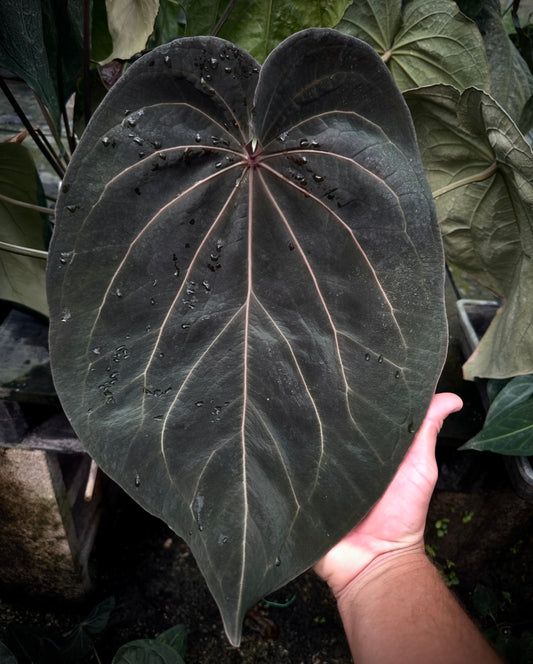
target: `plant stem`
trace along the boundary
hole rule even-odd
[[[2,250],[19,255],[32,257],[40,259],[47,260],[48,252],[43,250],[34,249],[0,241],[0,250]]]
[[[438,198],[438,197],[463,186],[476,182],[480,182],[492,176],[498,169],[498,164],[495,160],[488,168],[481,172],[458,181],[452,183],[433,192],[433,198]]]
[[[56,159],[54,154],[49,151],[38,135],[21,108],[7,85],[2,77],[0,77],[0,87],[6,96],[8,100],[20,119],[22,123],[29,133],[41,152],[49,162],[60,178],[64,178],[64,169],[60,163]]]
[[[83,7],[83,104],[85,125],[86,127],[91,116],[91,92],[90,69],[91,37],[91,4],[90,0],[84,0]]]
[[[236,3],[236,0],[229,0],[229,1],[224,11],[216,24],[212,34],[216,36],[220,30],[227,19],[233,8]]]
[[[49,215],[54,215],[56,210],[45,207],[40,206],[11,198],[5,195],[0,194],[0,200],[14,205],[32,210],[41,213]]]

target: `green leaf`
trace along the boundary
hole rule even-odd
[[[326,3],[321,0],[237,0],[227,20],[218,34],[222,37],[236,43],[251,54],[258,62],[263,62],[268,54],[283,40],[299,30],[314,27],[334,27],[339,21],[351,0],[332,0]]]
[[[472,594],[472,600],[476,611],[483,617],[491,616],[494,618],[498,611],[499,605],[498,600],[493,590],[479,583],[477,583]]]
[[[533,372],[533,308],[530,303],[533,284],[533,156],[531,148],[509,116],[488,94],[476,89],[468,89],[462,94],[448,86],[434,86],[405,93],[413,116],[427,176],[436,199],[437,209],[448,260],[469,273],[501,297],[504,302],[473,355],[464,366],[465,377],[506,378]]]
[[[9,649],[0,641],[0,661],[3,664],[17,664],[17,659]]]
[[[185,0],[180,3],[184,10],[186,18],[186,35],[212,34],[218,28],[217,35],[233,42],[249,52],[258,62],[263,62],[270,51],[282,41],[294,33],[305,28],[316,27],[333,27],[338,23],[351,0],[332,0],[326,3],[321,0],[237,0],[233,3],[223,0],[216,2],[212,0]],[[225,17],[225,10],[230,5],[231,11]]]
[[[61,108],[75,90],[76,81],[82,70],[82,19],[81,2],[57,2],[53,0],[15,0],[0,3],[0,65],[21,77],[35,92],[45,105],[50,113],[57,131],[59,127]],[[60,63],[62,76],[58,74],[58,62]]]
[[[181,657],[185,657],[187,641],[187,632],[184,625],[180,624],[172,627],[168,629],[157,637],[157,640],[166,644],[173,648]]]
[[[184,660],[173,648],[166,644],[157,640],[151,639],[141,639],[127,643],[119,649],[112,660],[112,664],[184,664]]]
[[[501,5],[499,0],[493,0],[485,2],[475,21],[479,26],[485,46],[490,70],[490,94],[507,112],[514,121],[518,123],[526,103],[533,93],[533,76],[524,60],[512,42],[508,37],[501,17]]]
[[[159,8],[154,28],[154,33],[150,41],[151,48],[166,43],[174,39],[185,35],[186,21],[185,13],[181,3],[177,0],[160,0]]]
[[[109,31],[107,19],[107,12],[105,0],[92,0],[91,27],[91,58],[98,62],[103,61],[111,54],[113,47],[113,41]]]
[[[109,597],[98,604],[82,622],[81,625],[89,634],[94,635],[103,631],[106,627],[109,621],[110,616],[115,607],[115,597]]]
[[[483,428],[479,433],[465,444],[461,449],[472,449],[482,451],[489,451],[507,455],[528,456],[533,455],[533,374],[513,378],[497,395],[489,408]]]
[[[475,24],[463,15],[452,0],[415,0],[405,3],[400,0],[387,0],[377,3],[372,0],[360,0],[349,7],[337,29],[366,41],[381,54],[401,90],[438,83],[453,85],[461,90],[471,86],[489,89],[489,71],[482,38]]]
[[[161,47],[132,65],[108,94],[91,121],[70,164],[60,196],[48,276],[51,317],[51,356],[55,385],[77,433],[98,464],[148,510],[160,516],[188,542],[220,608],[231,642],[239,642],[242,618],[250,606],[309,567],[362,518],[385,490],[424,416],[446,353],[443,258],[440,234],[407,107],[382,61],[368,45],[333,30],[313,29],[293,35],[270,54],[263,67],[241,49],[218,37],[186,38]]]
[[[0,248],[0,267],[2,274],[0,281],[0,298],[29,308],[45,315],[48,311],[45,288],[45,278],[46,260],[22,255]],[[36,205],[41,203],[40,193],[41,189],[39,178],[29,151],[20,144],[3,142],[0,146],[0,194],[16,200]],[[0,241],[14,245],[42,250],[46,249],[44,238],[48,222],[40,213],[0,200]]]
[[[155,21],[159,8],[159,0],[106,0],[108,29],[113,43],[113,51],[100,64],[116,59],[128,60],[137,53],[142,52],[154,28]]]

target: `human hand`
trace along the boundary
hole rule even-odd
[[[367,568],[384,559],[410,552],[424,554],[423,536],[430,499],[436,483],[438,471],[435,459],[436,439],[445,418],[451,413],[461,409],[462,401],[456,394],[442,393],[434,396],[424,420],[412,444],[392,481],[381,498],[361,522],[314,566],[315,571],[327,582],[336,597]]]

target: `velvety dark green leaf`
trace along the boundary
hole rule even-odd
[[[248,607],[310,566],[366,514],[385,489],[423,419],[445,356],[446,328],[443,300],[443,258],[439,230],[406,104],[377,54],[364,43],[329,29],[301,31],[275,48],[261,69],[254,59],[225,40],[205,37],[180,39],[138,60],[112,89],[92,119],[72,160],[61,191],[49,270],[48,292],[51,311],[51,356],[56,387],[76,431],[96,461],[148,510],[158,515],[187,540],[220,607],[230,640],[239,642],[242,618]]]
[[[448,86],[434,86],[405,93],[413,115],[427,176],[436,198],[437,209],[448,260],[465,270],[505,300],[472,357],[464,364],[465,377],[505,378],[533,372],[533,311],[530,304],[533,280],[533,155],[531,148],[509,116],[488,94],[476,89],[468,89],[462,94]]]
[[[111,664],[184,664],[184,660],[173,648],[166,644],[153,639],[141,639],[126,644],[119,649],[113,659]]]
[[[490,94],[507,112],[516,123],[520,118],[526,103],[533,93],[533,76],[524,60],[512,42],[508,37],[501,17],[501,5],[499,0],[493,0],[485,2],[481,10],[475,18],[482,34],[488,59],[490,74]]]
[[[44,256],[40,258],[14,253],[0,247],[0,267],[2,274],[0,281],[0,298],[29,308],[46,315],[48,311],[45,287],[45,276],[46,262]],[[20,144],[3,142],[0,146],[0,193],[12,199],[35,205],[43,204],[39,197],[40,183],[37,172],[29,151]],[[25,247],[45,251],[45,226],[49,222],[38,212],[0,200],[0,241],[21,247]]]
[[[509,381],[505,387],[497,394],[488,411],[485,423],[482,430],[465,444],[462,448],[484,451],[490,451],[502,454],[524,456],[533,455],[533,374],[523,376],[518,376]]]
[[[487,90],[489,86],[489,72],[482,38],[475,24],[463,15],[452,0],[415,0],[405,3],[400,0],[383,0],[377,4],[374,0],[358,0],[349,7],[337,29],[366,41],[381,54],[401,90],[438,83],[451,84],[461,90],[472,85]]]
[[[59,127],[61,103],[66,102],[75,89],[76,80],[82,70],[82,0],[77,0],[68,3],[51,0],[14,0],[0,3],[0,64],[19,76],[32,88],[48,109],[56,127]],[[59,84],[58,61],[60,62],[62,74],[62,85]]]

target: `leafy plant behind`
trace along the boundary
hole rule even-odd
[[[341,31],[364,40],[380,53],[387,64],[396,83],[402,91],[420,86],[438,83],[453,85],[461,90],[471,85],[487,90],[489,84],[489,70],[483,40],[475,24],[464,16],[452,0],[413,0],[405,3],[400,0],[383,0],[377,3],[372,0],[361,0],[350,5],[337,28]]]
[[[18,143],[2,143],[0,147],[0,196],[8,198],[0,198],[0,267],[2,274],[0,281],[0,299],[25,306],[44,315],[48,314],[45,286],[46,257],[48,220],[34,209],[15,206],[11,201],[16,200],[31,205],[39,205],[43,203],[43,194],[39,178],[32,159],[27,149]],[[26,246],[37,250],[34,256],[25,254]]]
[[[230,641],[239,643],[242,618],[249,606],[311,565],[364,515],[385,489],[423,419],[445,356],[446,328],[443,300],[443,258],[438,228],[407,108],[381,59],[365,43],[329,30],[309,30],[290,37],[270,54],[263,67],[235,45],[213,37],[182,39],[154,50],[131,67],[102,103],[82,138],[64,180],[48,270],[52,362],[56,389],[78,434],[98,463],[147,509],[161,517],[188,542],[219,605]]]
[[[488,95],[480,90],[470,88],[461,94],[454,88],[447,86],[436,86],[408,92],[406,96],[414,118],[427,176],[436,198],[438,215],[448,258],[451,262],[470,273],[505,301],[464,369],[465,377],[472,379],[476,377],[505,378],[533,372],[533,309],[530,305],[533,286],[533,264],[531,258],[533,250],[533,154],[530,146],[505,111]]]

